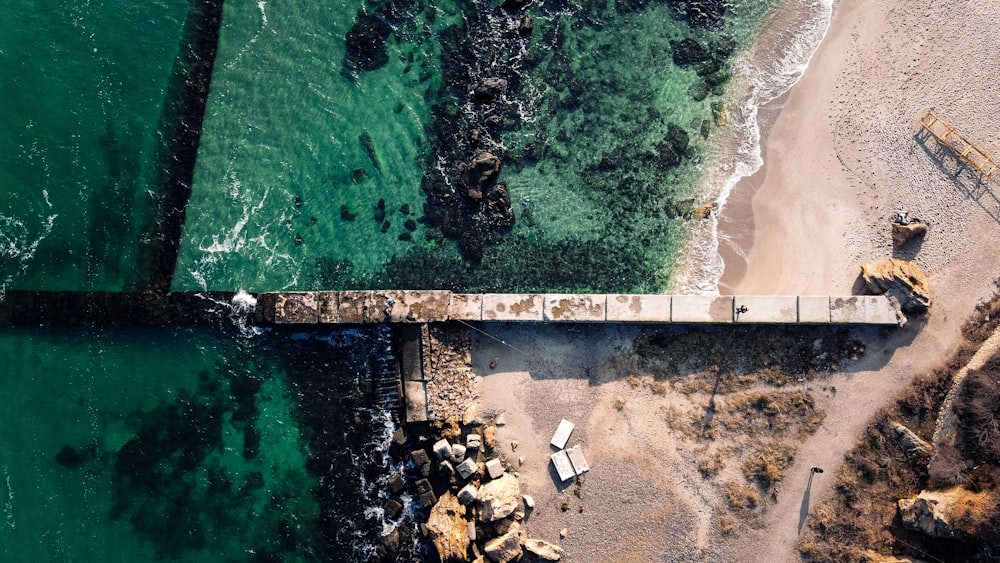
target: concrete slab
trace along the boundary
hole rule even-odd
[[[367,290],[359,291],[344,291],[338,292],[337,306],[338,310],[338,315],[341,323],[354,324],[359,324],[368,322],[366,313],[369,298],[372,292]]]
[[[406,410],[406,420],[409,422],[422,422],[428,420],[426,387],[426,383],[419,381],[403,381]]]
[[[559,449],[563,449],[565,446],[575,426],[574,424],[564,419],[562,419],[550,442],[551,445]]]
[[[754,296],[734,296],[735,323],[798,323],[797,296],[770,296],[756,295]]]
[[[486,464],[486,469],[491,479],[496,479],[503,475],[505,472],[503,465],[499,458],[494,458],[487,461]]]
[[[566,450],[567,455],[577,476],[589,471],[589,465],[587,462],[579,445],[576,445]]]
[[[484,294],[483,301],[482,321],[544,321],[543,302],[542,294]]]
[[[671,306],[671,321],[677,323],[733,323],[733,296],[692,295],[673,295]]]
[[[311,292],[285,292],[277,294],[275,301],[274,323],[279,324],[316,324],[318,320],[318,306],[316,294]]]
[[[876,296],[830,296],[831,318],[832,323],[899,325],[898,318],[895,310],[888,298],[882,295]]]
[[[478,321],[483,318],[483,294],[459,294],[451,293],[448,309],[448,315],[449,319],[457,320]]]
[[[382,304],[383,310],[388,311],[388,321],[400,323],[417,323],[440,322],[448,320],[448,309],[450,301],[450,292],[445,290],[402,290],[398,291],[375,291],[372,298],[375,305]]]
[[[582,322],[604,322],[606,318],[606,304],[607,296],[602,294],[581,294],[577,295],[561,294],[546,294],[544,298],[545,307],[544,311],[545,321]]]
[[[563,449],[550,456],[551,461],[556,470],[560,480],[565,481],[573,478],[576,474],[566,453]]]
[[[607,322],[656,322],[665,323],[670,322],[671,300],[671,295],[612,294],[607,296]]]
[[[423,381],[425,378],[422,367],[421,333],[419,325],[405,325],[399,328],[399,349],[398,353],[400,366],[403,380],[408,381]]]
[[[826,324],[830,323],[830,296],[798,296],[798,322],[812,324]]]
[[[341,322],[339,314],[339,292],[332,291],[317,292],[318,323],[323,324],[338,324]]]

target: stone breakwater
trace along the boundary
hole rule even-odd
[[[461,294],[443,290],[366,290],[362,291],[334,291],[263,293],[258,296],[257,322],[264,324],[289,325],[398,323],[422,323],[454,321],[589,322],[678,323],[864,324],[889,325],[903,324],[904,319],[891,300],[883,295],[813,296],[731,296],[636,294]]]

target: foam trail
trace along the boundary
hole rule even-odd
[[[697,224],[675,268],[677,273],[671,285],[674,293],[719,294],[718,287],[725,265],[719,251],[718,214],[723,209],[732,190],[739,181],[757,172],[763,164],[760,142],[759,108],[786,93],[798,82],[828,30],[832,19],[834,0],[789,0],[779,6],[756,39],[755,44],[737,63],[737,83],[745,83],[746,91],[737,95],[739,110],[732,115],[726,147],[712,158],[722,163],[717,170],[707,172],[701,189],[707,198],[715,201],[717,211],[709,219]]]

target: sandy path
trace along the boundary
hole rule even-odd
[[[794,561],[801,517],[831,492],[836,469],[873,414],[915,376],[934,367],[956,346],[961,324],[977,302],[989,296],[1000,266],[993,244],[999,231],[995,185],[985,187],[967,172],[956,179],[951,157],[923,147],[913,136],[913,124],[920,110],[934,106],[987,152],[1000,154],[996,133],[1000,127],[998,82],[978,74],[983,68],[996,67],[1000,41],[981,16],[998,8],[996,2],[971,0],[941,4],[929,1],[872,2],[841,0],[829,32],[799,84],[789,94],[765,141],[765,169],[743,186],[755,226],[750,248],[741,249],[748,259],[723,281],[739,293],[837,293],[855,289],[859,261],[879,261],[890,255],[914,260],[930,277],[936,300],[927,324],[907,328],[872,349],[851,373],[838,374],[830,381],[839,391],[821,401],[829,416],[820,431],[802,445],[782,487],[781,510],[769,512],[763,530],[748,532],[726,550],[733,560],[760,560],[763,545],[769,561]],[[888,219],[900,208],[931,222],[932,231],[921,245],[894,251],[889,240]],[[829,471],[810,480],[810,466],[822,466]],[[746,208],[730,210],[732,214],[747,213]]]

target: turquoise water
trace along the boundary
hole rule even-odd
[[[172,287],[176,290],[390,287],[430,287],[466,291],[663,291],[671,280],[697,205],[710,200],[697,188],[710,159],[718,157],[712,104],[727,101],[724,77],[713,92],[702,64],[680,67],[673,62],[671,41],[694,39],[711,51],[735,50],[714,72],[729,72],[773,1],[739,1],[723,31],[690,28],[665,7],[646,2],[532,3],[533,32],[518,39],[518,18],[463,1],[381,3],[390,26],[384,66],[370,70],[345,68],[345,37],[355,23],[361,2],[227,2],[197,162],[187,218]],[[144,328],[8,327],[0,328],[0,351],[10,367],[0,374],[0,561],[285,560],[370,560],[377,536],[391,528],[381,517],[380,487],[386,470],[380,442],[391,425],[373,405],[372,381],[390,358],[386,328],[324,334],[256,333],[222,316],[213,326]],[[0,29],[3,111],[0,126],[0,300],[8,289],[120,290],[143,278],[136,259],[163,168],[161,137],[175,100],[165,100],[189,7],[187,2],[109,2],[11,3]],[[459,165],[481,149],[498,153],[516,221],[512,229],[489,231],[482,211],[447,224],[440,217],[469,204],[425,208],[430,192],[455,188]],[[470,101],[471,81],[496,74],[509,77],[510,89],[497,107]],[[481,246],[478,258],[456,242],[462,228]],[[470,128],[483,128],[479,149],[469,146]]]
[[[140,235],[137,226],[148,203],[147,191],[156,173],[157,125],[170,72],[179,44],[187,3],[174,1],[132,2],[43,2],[15,0],[5,3],[5,16],[0,24],[0,95],[5,103],[0,122],[0,289],[121,289],[131,276]]]
[[[519,114],[520,124],[495,136],[505,160],[500,179],[509,186],[516,223],[513,231],[487,247],[481,264],[461,260],[453,242],[423,222],[405,223],[422,215],[424,177],[439,175],[444,183],[455,183],[460,162],[442,161],[434,151],[435,107],[447,107],[450,114],[474,112],[465,94],[473,84],[448,84],[446,35],[482,36],[518,22],[497,11],[480,24],[458,16],[474,7],[460,2],[401,3],[406,14],[386,43],[387,65],[350,76],[343,73],[344,37],[354,22],[358,4],[345,2],[278,5],[245,2],[228,4],[174,289],[182,290],[242,288],[248,290],[405,286],[497,291],[536,290],[663,291],[691,220],[702,159],[712,135],[710,103],[723,99],[717,94],[695,101],[691,91],[702,79],[695,67],[680,68],[672,62],[670,40],[695,39],[709,46],[728,42],[733,50],[746,45],[771,1],[739,2],[739,16],[721,33],[693,28],[672,18],[666,5],[618,14],[611,3],[601,7],[557,6],[532,9],[535,28],[522,51],[508,53],[509,60],[492,60],[504,44],[472,52],[473,79],[492,75],[498,65],[522,66],[520,93],[509,104]],[[672,123],[688,132],[688,155],[678,167],[663,166],[657,155]],[[594,172],[603,156],[617,161],[611,172]],[[576,104],[567,104],[568,91],[576,89]],[[550,45],[555,35],[563,38],[559,49]]]
[[[366,451],[375,450],[381,424],[367,406],[372,402],[365,384],[371,360],[366,348],[378,348],[379,336],[369,331],[314,338],[308,335],[274,334],[247,340],[231,331],[202,328],[157,329],[17,328],[0,333],[0,349],[9,367],[0,381],[0,497],[4,501],[0,526],[0,559],[7,561],[135,561],[163,558],[190,561],[245,561],[270,554],[286,560],[341,560],[362,558],[364,540],[382,525],[364,516],[375,489],[365,487],[363,473],[381,466],[366,459]],[[328,435],[327,426],[342,429]]]

